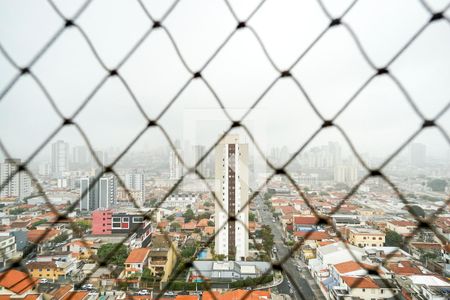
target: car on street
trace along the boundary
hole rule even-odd
[[[48,279],[43,278],[39,280],[39,283],[44,284],[49,283]]]
[[[175,296],[176,294],[174,292],[170,291],[166,291],[164,294],[164,296]]]

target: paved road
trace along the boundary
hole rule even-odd
[[[319,289],[310,276],[306,267],[303,263],[293,258],[288,258],[283,264],[283,268],[285,272],[283,272],[284,278],[283,282],[278,287],[279,293],[288,294],[294,299],[303,299],[307,300],[316,299],[325,299]],[[259,214],[262,219],[262,223],[270,225],[274,238],[274,242],[277,249],[277,255],[280,260],[290,252],[282,240],[283,234],[280,226],[278,222],[273,222],[272,214],[261,198],[258,198],[258,202],[257,205]],[[286,274],[286,272],[290,275],[288,276],[293,279],[298,288],[298,292],[293,284]],[[297,267],[300,263],[303,271],[298,271]]]

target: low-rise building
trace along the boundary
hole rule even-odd
[[[379,230],[371,228],[351,227],[347,229],[348,236],[348,240],[352,245],[360,247],[383,247],[385,240],[385,234]]]

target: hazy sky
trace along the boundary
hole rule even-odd
[[[341,27],[335,27],[328,31],[292,71],[322,115],[330,119],[374,72],[364,59],[348,31]],[[354,142],[358,151],[377,156],[387,156],[420,126],[421,122],[393,81],[384,76],[374,79],[337,120]],[[271,65],[254,35],[247,28],[237,32],[204,71],[203,75],[234,118],[239,118],[279,74]],[[450,100],[450,24],[444,20],[430,25],[407,50],[392,64],[390,70],[402,83],[425,116],[432,119]],[[32,68],[64,114],[70,116],[100,81],[106,72],[97,61],[84,38],[75,27],[65,31]],[[344,19],[353,29],[373,63],[380,67],[387,63],[395,54],[430,17],[418,0],[360,0]],[[160,29],[152,32],[132,56],[119,70],[148,115],[154,119],[190,77],[166,33]],[[283,69],[289,67],[329,23],[316,0],[268,0],[249,22],[259,35],[277,67]],[[261,100],[258,109],[250,113],[247,123],[257,139],[267,148],[286,145],[294,152],[320,125],[320,121],[292,79],[282,79]],[[194,71],[200,68],[237,25],[223,0],[182,0],[163,23],[171,33],[189,67]],[[14,156],[24,158],[59,124],[59,120],[36,83],[28,76],[20,79],[0,102],[0,139]],[[124,56],[152,25],[136,0],[94,0],[76,22],[85,32],[108,68],[114,68]],[[115,146],[122,148],[147,124],[123,84],[116,78],[110,78],[76,119],[97,149]],[[28,0],[0,0],[0,44],[20,66],[25,66],[64,23],[46,1]],[[160,121],[173,140],[195,136],[195,142],[209,144],[228,126],[213,95],[203,82],[196,80],[191,83]],[[435,130],[427,130],[416,140],[428,144],[429,155],[442,155],[450,147]],[[239,19],[245,19],[260,1],[229,1]],[[164,0],[142,1],[155,19],[160,19],[172,2]],[[0,92],[17,72],[0,54]],[[69,19],[84,1],[60,0],[54,2]],[[333,16],[339,16],[352,1],[322,1]],[[160,134],[152,130],[135,149],[144,145],[152,147],[166,144]],[[65,129],[57,137],[75,145],[83,143],[73,129]],[[328,129],[313,142],[319,144],[332,140],[343,141],[335,129]],[[450,110],[438,120],[449,133],[450,127]],[[449,1],[430,1],[428,3],[434,10],[441,10]]]

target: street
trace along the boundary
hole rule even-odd
[[[320,290],[313,282],[304,263],[291,257],[282,264],[284,270],[283,272],[284,280],[278,287],[280,293],[289,295],[295,299],[325,299]],[[257,197],[257,202],[258,212],[262,220],[262,224],[266,224],[270,226],[274,237],[274,243],[277,250],[277,255],[278,259],[282,259],[289,254],[289,250],[282,240],[283,233],[278,222],[273,222],[273,217],[268,207],[264,203],[261,197]],[[286,274],[286,271],[291,279],[295,280],[293,284]],[[301,271],[297,270],[297,266],[299,266],[303,269]],[[315,292],[311,289],[311,285],[315,285],[314,288]],[[296,285],[298,288],[298,292],[295,287]]]

